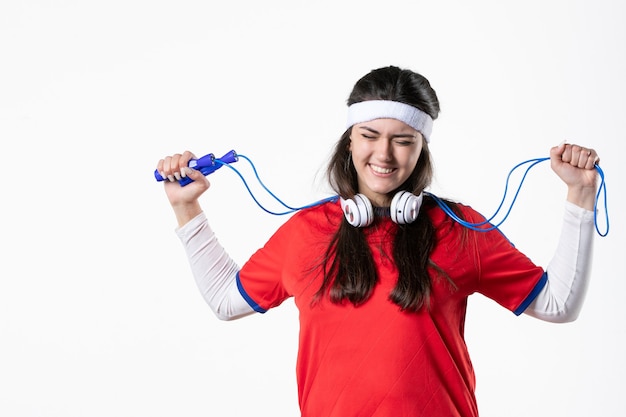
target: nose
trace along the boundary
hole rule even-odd
[[[388,161],[392,159],[392,150],[391,141],[386,138],[382,138],[377,142],[377,146],[376,153],[378,158],[382,161]]]

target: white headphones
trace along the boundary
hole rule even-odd
[[[406,224],[411,223],[416,220],[423,200],[423,194],[421,193],[417,196],[407,191],[400,191],[394,195],[390,205],[390,212],[391,220],[398,224]],[[371,224],[374,219],[374,212],[372,204],[366,196],[362,194],[356,194],[353,199],[340,199],[342,209],[349,224],[356,227],[365,227]]]

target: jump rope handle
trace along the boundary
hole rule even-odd
[[[206,176],[214,172],[220,168],[225,164],[229,164],[238,161],[238,155],[233,149],[219,158],[215,158],[214,154],[210,153],[199,158],[190,160],[188,164],[188,167],[195,169],[199,171]],[[178,181],[181,186],[185,186],[194,181],[185,176]],[[156,181],[163,181],[167,178],[163,178],[157,170],[155,170],[154,174]]]

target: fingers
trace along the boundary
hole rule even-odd
[[[190,160],[195,159],[195,155],[189,151],[186,151],[182,154],[174,154],[170,156],[167,156],[159,161],[157,165],[157,169],[161,176],[171,182],[178,181],[187,176],[189,170],[186,169]]]
[[[557,153],[561,150],[561,161],[575,167],[586,169],[593,169],[595,165],[599,162],[599,157],[597,153],[594,149],[572,144],[563,144],[556,148]]]

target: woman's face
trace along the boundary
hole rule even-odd
[[[352,160],[358,176],[358,192],[367,196],[375,206],[387,206],[391,203],[387,194],[399,187],[410,176],[417,164],[423,145],[423,138],[421,133],[402,122],[395,119],[386,118],[355,124],[352,128],[350,139],[350,149],[352,156]]]

